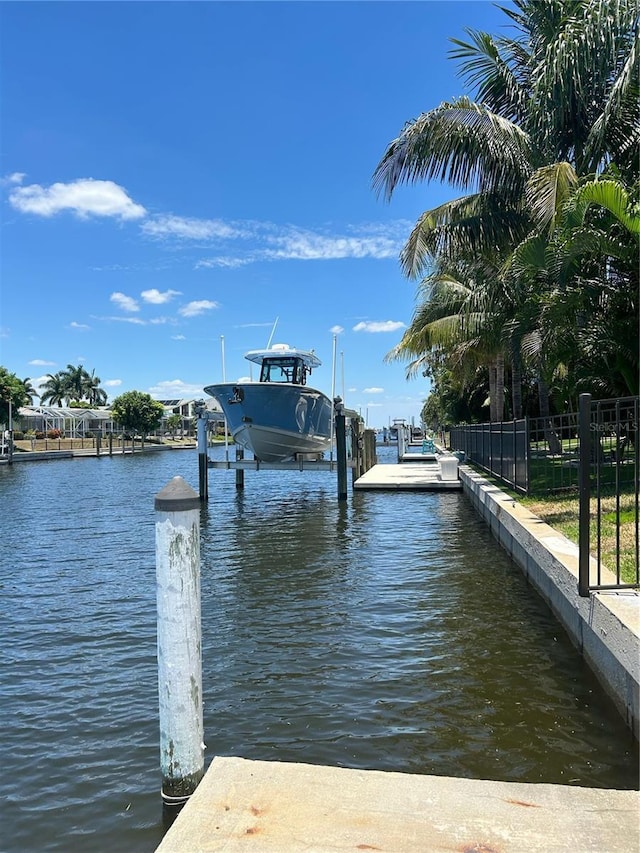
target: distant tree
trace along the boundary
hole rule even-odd
[[[21,380],[25,390],[25,394],[26,394],[28,398],[28,402],[24,405],[33,405],[33,397],[40,397],[28,376],[26,379]]]
[[[182,426],[182,419],[181,415],[177,414],[172,414],[167,420],[167,427],[175,438],[176,431]]]
[[[42,403],[49,402],[53,405],[62,406],[64,401],[68,406],[73,403],[76,407],[79,402],[86,400],[86,408],[105,404],[107,400],[107,393],[100,387],[101,379],[95,375],[95,369],[90,373],[81,365],[68,364],[66,370],[53,374],[48,374],[48,379],[43,385]]]
[[[115,398],[111,406],[111,410],[114,421],[122,426],[127,430],[140,434],[143,440],[146,435],[159,427],[164,413],[164,406],[159,402],[152,399],[150,395],[137,391],[129,391]]]
[[[75,366],[69,363],[66,369],[63,373],[67,389],[67,399],[80,400],[86,396],[86,388],[89,375],[85,368],[81,365]]]
[[[101,381],[99,377],[95,376],[95,369],[93,369],[90,374],[85,371],[86,375],[84,381],[83,393],[86,398],[91,405],[99,406],[107,403],[107,393],[100,387]]]
[[[72,395],[70,393],[65,373],[60,371],[55,374],[48,374],[46,381],[41,385],[42,391],[40,398],[42,404],[49,402],[62,408],[63,402],[68,401]]]
[[[29,399],[22,381],[14,373],[10,373],[5,367],[0,366],[0,423],[9,424],[9,405],[11,402],[12,417],[17,417],[19,408],[27,404]]]

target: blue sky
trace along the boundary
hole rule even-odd
[[[438,184],[401,188],[389,204],[372,191],[371,177],[386,148],[406,121],[466,91],[448,54],[450,37],[462,37],[465,26],[498,33],[508,21],[495,5],[482,0],[437,2],[237,2],[86,2],[2,3],[0,7],[2,228],[1,233],[0,364],[36,385],[46,375],[80,363],[100,377],[110,400],[127,390],[143,390],[158,399],[203,396],[203,386],[223,378],[231,382],[249,374],[245,351],[265,346],[278,319],[273,341],[315,350],[323,362],[310,383],[330,394],[335,337],[335,389],[376,428],[398,417],[417,420],[429,387],[426,379],[406,381],[403,364],[386,364],[383,357],[398,342],[414,311],[416,284],[402,277],[397,256],[419,214],[458,193]]]

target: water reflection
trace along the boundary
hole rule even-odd
[[[209,503],[201,509],[205,724],[208,753],[413,772],[624,788],[637,786],[638,760],[630,733],[540,599],[499,549],[462,494],[354,494],[338,505],[334,479],[327,474],[247,472],[244,491],[236,490],[233,472],[211,472]],[[5,634],[0,671],[6,745],[3,793],[10,813],[3,827],[3,849],[10,853],[44,848],[54,851],[154,851],[163,832],[160,796],[155,610],[154,496],[177,474],[197,486],[197,455],[185,453],[21,465],[0,469],[1,598]]]

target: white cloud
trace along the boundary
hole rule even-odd
[[[164,292],[160,292],[157,288],[153,288],[141,292],[142,299],[146,302],[154,304],[163,304],[171,300],[174,296],[181,295],[181,292],[170,289]]]
[[[235,328],[254,328],[269,327],[269,328],[273,327],[273,320],[268,322],[253,322],[242,324],[236,325]]]
[[[110,379],[112,380],[107,380],[102,384],[106,387],[118,387],[122,385],[122,380],[120,379]]]
[[[145,221],[141,226],[141,230],[146,234],[153,237],[174,237],[184,239],[195,240],[228,239],[243,236],[243,233],[234,227],[220,220],[191,218],[171,215],[161,215]]]
[[[172,336],[171,337],[172,340],[183,341],[181,340],[186,340],[186,336],[179,334],[178,335]]]
[[[344,333],[344,329],[342,326],[338,325],[334,325],[330,330],[332,334],[340,335],[340,334]]]
[[[36,366],[55,366],[56,363],[54,362],[41,359],[33,359],[28,362],[29,365]]]
[[[289,233],[269,238],[268,242],[278,245],[277,249],[264,251],[265,257],[276,259],[324,260],[369,257],[379,259],[398,257],[398,242],[386,236],[352,237],[324,235],[303,230],[293,229]]]
[[[102,318],[97,318],[109,321],[127,323],[135,325],[143,326],[147,325],[147,321],[144,320],[137,317],[121,316],[107,316]]]
[[[16,188],[9,196],[9,200],[14,208],[24,213],[31,213],[47,217],[52,216],[64,210],[70,210],[82,218],[93,216],[115,217],[123,220],[138,219],[146,215],[144,207],[134,202],[123,188],[112,181],[96,180],[90,178],[77,180],[67,184],[59,182],[47,187],[36,184]]]
[[[384,393],[384,388],[376,387],[371,387],[363,389],[363,393],[368,394],[377,394]]]
[[[196,316],[210,310],[218,307],[218,303],[210,300],[197,300],[189,303],[179,309],[178,313],[186,317]]]
[[[366,405],[367,408],[376,408],[383,407],[384,404],[379,402],[368,402]]]
[[[195,263],[195,269],[208,268],[227,268],[229,269],[238,268],[254,262],[256,258],[250,257],[246,258],[242,258],[223,256],[213,258],[203,259]]]
[[[374,321],[360,322],[353,327],[353,331],[358,332],[362,331],[372,333],[380,333],[393,332],[406,327],[404,322],[398,321],[389,321]]]
[[[26,173],[19,172],[15,172],[8,175],[0,180],[0,184],[5,185],[10,185],[21,184],[25,177],[26,177]]]
[[[69,324],[70,328],[81,330],[89,330],[91,327],[88,325],[76,322],[77,321],[73,321]]]
[[[110,301],[115,304],[124,311],[131,312],[136,312],[140,310],[138,303],[135,299],[120,292],[113,292],[110,297]]]
[[[181,399],[188,398],[204,398],[205,396],[202,386],[197,385],[185,382],[179,379],[176,379],[159,382],[150,388],[149,393],[157,399],[172,399],[177,398]]]

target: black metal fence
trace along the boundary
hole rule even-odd
[[[640,397],[592,401],[590,395],[581,395],[579,411],[543,418],[532,418],[516,421],[455,426],[450,429],[449,444],[454,451],[463,451],[470,462],[520,493],[542,495],[571,491],[579,495],[580,592],[587,595],[590,589],[640,587],[639,528],[639,512],[640,454],[638,448],[638,435],[640,424]]]
[[[448,441],[453,450],[464,452],[466,458],[485,471],[498,478],[516,490],[525,493],[529,490],[529,436],[527,419],[508,422],[477,424],[451,427]]]
[[[600,401],[592,401],[589,393],[580,396],[579,529],[579,592],[586,597],[591,589],[613,589],[634,588],[640,586],[640,515],[639,511],[640,469],[638,446],[638,435],[640,423],[640,398],[634,397]]]

